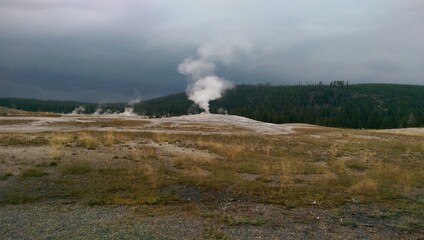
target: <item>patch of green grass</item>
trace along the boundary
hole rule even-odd
[[[349,218],[344,218],[346,219],[342,219],[341,224],[343,226],[351,227],[354,228],[358,227],[358,223],[353,219]]]
[[[45,176],[49,174],[49,173],[42,171],[39,169],[34,168],[30,168],[25,170],[20,174],[20,177],[24,179],[29,178],[37,178]]]
[[[75,163],[77,164],[68,165],[63,167],[62,170],[62,174],[65,175],[81,175],[89,173],[94,170],[93,169],[90,165],[83,163]]]
[[[164,178],[158,177],[162,173],[153,171],[148,173],[144,168],[104,168],[98,169],[83,163],[78,164],[65,166],[62,170],[63,175],[61,179],[54,180],[56,184],[63,187],[68,195],[79,199],[84,203],[88,205],[93,205],[116,204],[125,205],[158,204],[175,201],[176,198],[168,194],[160,194],[159,189]],[[79,175],[75,178],[73,175]]]
[[[204,230],[202,235],[204,239],[220,239],[227,240],[232,238],[229,236],[224,232],[220,230],[212,228],[208,228]]]
[[[262,218],[252,218],[244,216],[230,215],[226,215],[224,218],[224,222],[229,225],[232,226],[256,226],[260,226],[266,224],[266,220]]]
[[[107,203],[104,197],[100,196],[97,196],[96,195],[88,197],[85,201],[86,204],[90,206],[103,205],[107,204]]]
[[[303,164],[299,164],[299,174],[320,174],[325,173],[325,168],[321,166],[315,165],[317,164],[307,163],[301,163]]]
[[[412,231],[418,229],[423,229],[424,227],[424,222],[420,219],[413,217],[403,217],[405,218],[401,218],[395,225],[391,225],[391,226],[401,230]]]
[[[424,195],[420,196],[417,196],[417,203],[420,204],[424,205]]]
[[[40,199],[39,197],[34,195],[17,191],[9,191],[11,192],[6,192],[0,199],[0,205],[15,204],[20,204],[31,203],[36,201]]]
[[[402,215],[403,211],[402,211],[398,209],[389,209],[385,211],[370,212],[368,215],[370,217],[377,219],[390,219],[398,217]]]
[[[34,166],[42,168],[51,167],[58,166],[58,162],[54,161],[49,161],[51,162],[45,162],[39,163]]]
[[[10,177],[14,175],[13,174],[9,172],[5,174],[1,176],[0,175],[0,180],[6,180]]]
[[[343,214],[343,213],[342,209],[338,208],[333,208],[332,210],[331,208],[330,215],[331,217],[337,219],[339,219]]]

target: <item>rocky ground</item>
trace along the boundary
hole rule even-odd
[[[2,239],[171,239],[419,239],[423,237],[422,232],[409,232],[405,230],[399,230],[394,223],[389,221],[385,222],[370,216],[370,211],[375,214],[383,214],[385,209],[367,205],[349,205],[330,210],[311,207],[296,209],[287,209],[277,205],[251,204],[232,202],[221,203],[214,206],[203,206],[194,208],[189,205],[165,206],[159,208],[155,206],[86,206],[76,203],[67,203],[50,203],[23,205],[12,205],[1,208],[0,222]],[[200,215],[194,217],[191,211],[200,211]],[[219,221],[214,217],[207,215],[219,215]]]

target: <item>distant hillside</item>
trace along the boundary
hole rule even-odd
[[[255,85],[240,85],[226,93],[226,96],[218,100],[211,102],[211,112],[216,113],[225,110],[230,114],[238,115],[262,121],[276,123],[307,123],[335,127],[358,128],[385,128],[418,127],[424,126],[424,86],[388,84],[368,84],[348,85],[342,82],[335,82],[329,85],[287,86]],[[192,107],[193,103],[187,99],[185,93],[180,93],[146,101],[136,106],[136,111],[148,115],[182,115],[191,112],[199,112],[198,108]]]
[[[266,122],[279,123],[308,123],[326,126],[352,128],[385,128],[420,127],[424,126],[424,86],[388,84],[368,84],[348,85],[342,82],[335,82],[329,85],[318,84],[314,85],[282,86],[260,85],[239,85],[235,89],[228,91],[224,97],[211,103],[211,113],[226,112],[230,114],[238,115]],[[184,93],[180,93],[145,101],[135,105],[134,109],[137,113],[150,116],[167,116],[184,115],[190,113],[197,113],[201,111],[189,101]],[[69,113],[79,106],[86,108],[85,113],[93,113],[99,105],[90,103],[9,98],[0,98],[0,106],[3,106],[30,111],[47,111],[61,113]],[[113,112],[117,111],[122,112],[125,106],[124,102],[114,104],[101,104],[103,111],[107,109]]]

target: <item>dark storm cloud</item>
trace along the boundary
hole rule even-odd
[[[217,63],[217,73],[237,83],[249,83],[268,82],[279,84],[341,80],[352,82],[382,82],[424,84],[424,2],[417,0],[404,1],[386,0],[365,1],[313,0],[285,1],[229,1],[219,0],[215,1],[105,0],[5,0],[0,2],[0,96],[11,96],[70,99],[96,101],[125,101],[133,97],[134,89],[138,89],[143,97],[147,98],[185,90],[186,79],[176,71],[177,66],[185,57],[198,55]]]

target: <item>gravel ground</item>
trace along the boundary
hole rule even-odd
[[[0,209],[1,213],[0,220],[0,235],[2,239],[115,239],[190,239],[199,235],[198,230],[202,224],[196,220],[173,216],[145,217],[141,219],[136,214],[143,214],[141,209],[132,207],[122,206],[99,206],[89,207],[71,204],[67,205],[47,204],[33,204],[31,205],[19,205],[3,207]]]
[[[367,217],[367,212],[381,210],[370,206],[353,205],[342,207],[336,217],[333,210],[326,210],[315,208],[286,209],[282,206],[233,202],[220,203],[217,208],[211,209],[207,206],[196,207],[196,214],[190,213],[191,206],[87,206],[76,203],[69,204],[57,203],[42,203],[27,205],[9,205],[0,208],[0,239],[168,239],[424,239],[423,231],[407,232],[391,227],[384,221]],[[250,222],[243,220],[242,215],[252,219],[263,219],[263,222]],[[232,220],[231,216],[237,216],[238,220]],[[343,225],[343,220],[349,221]]]

